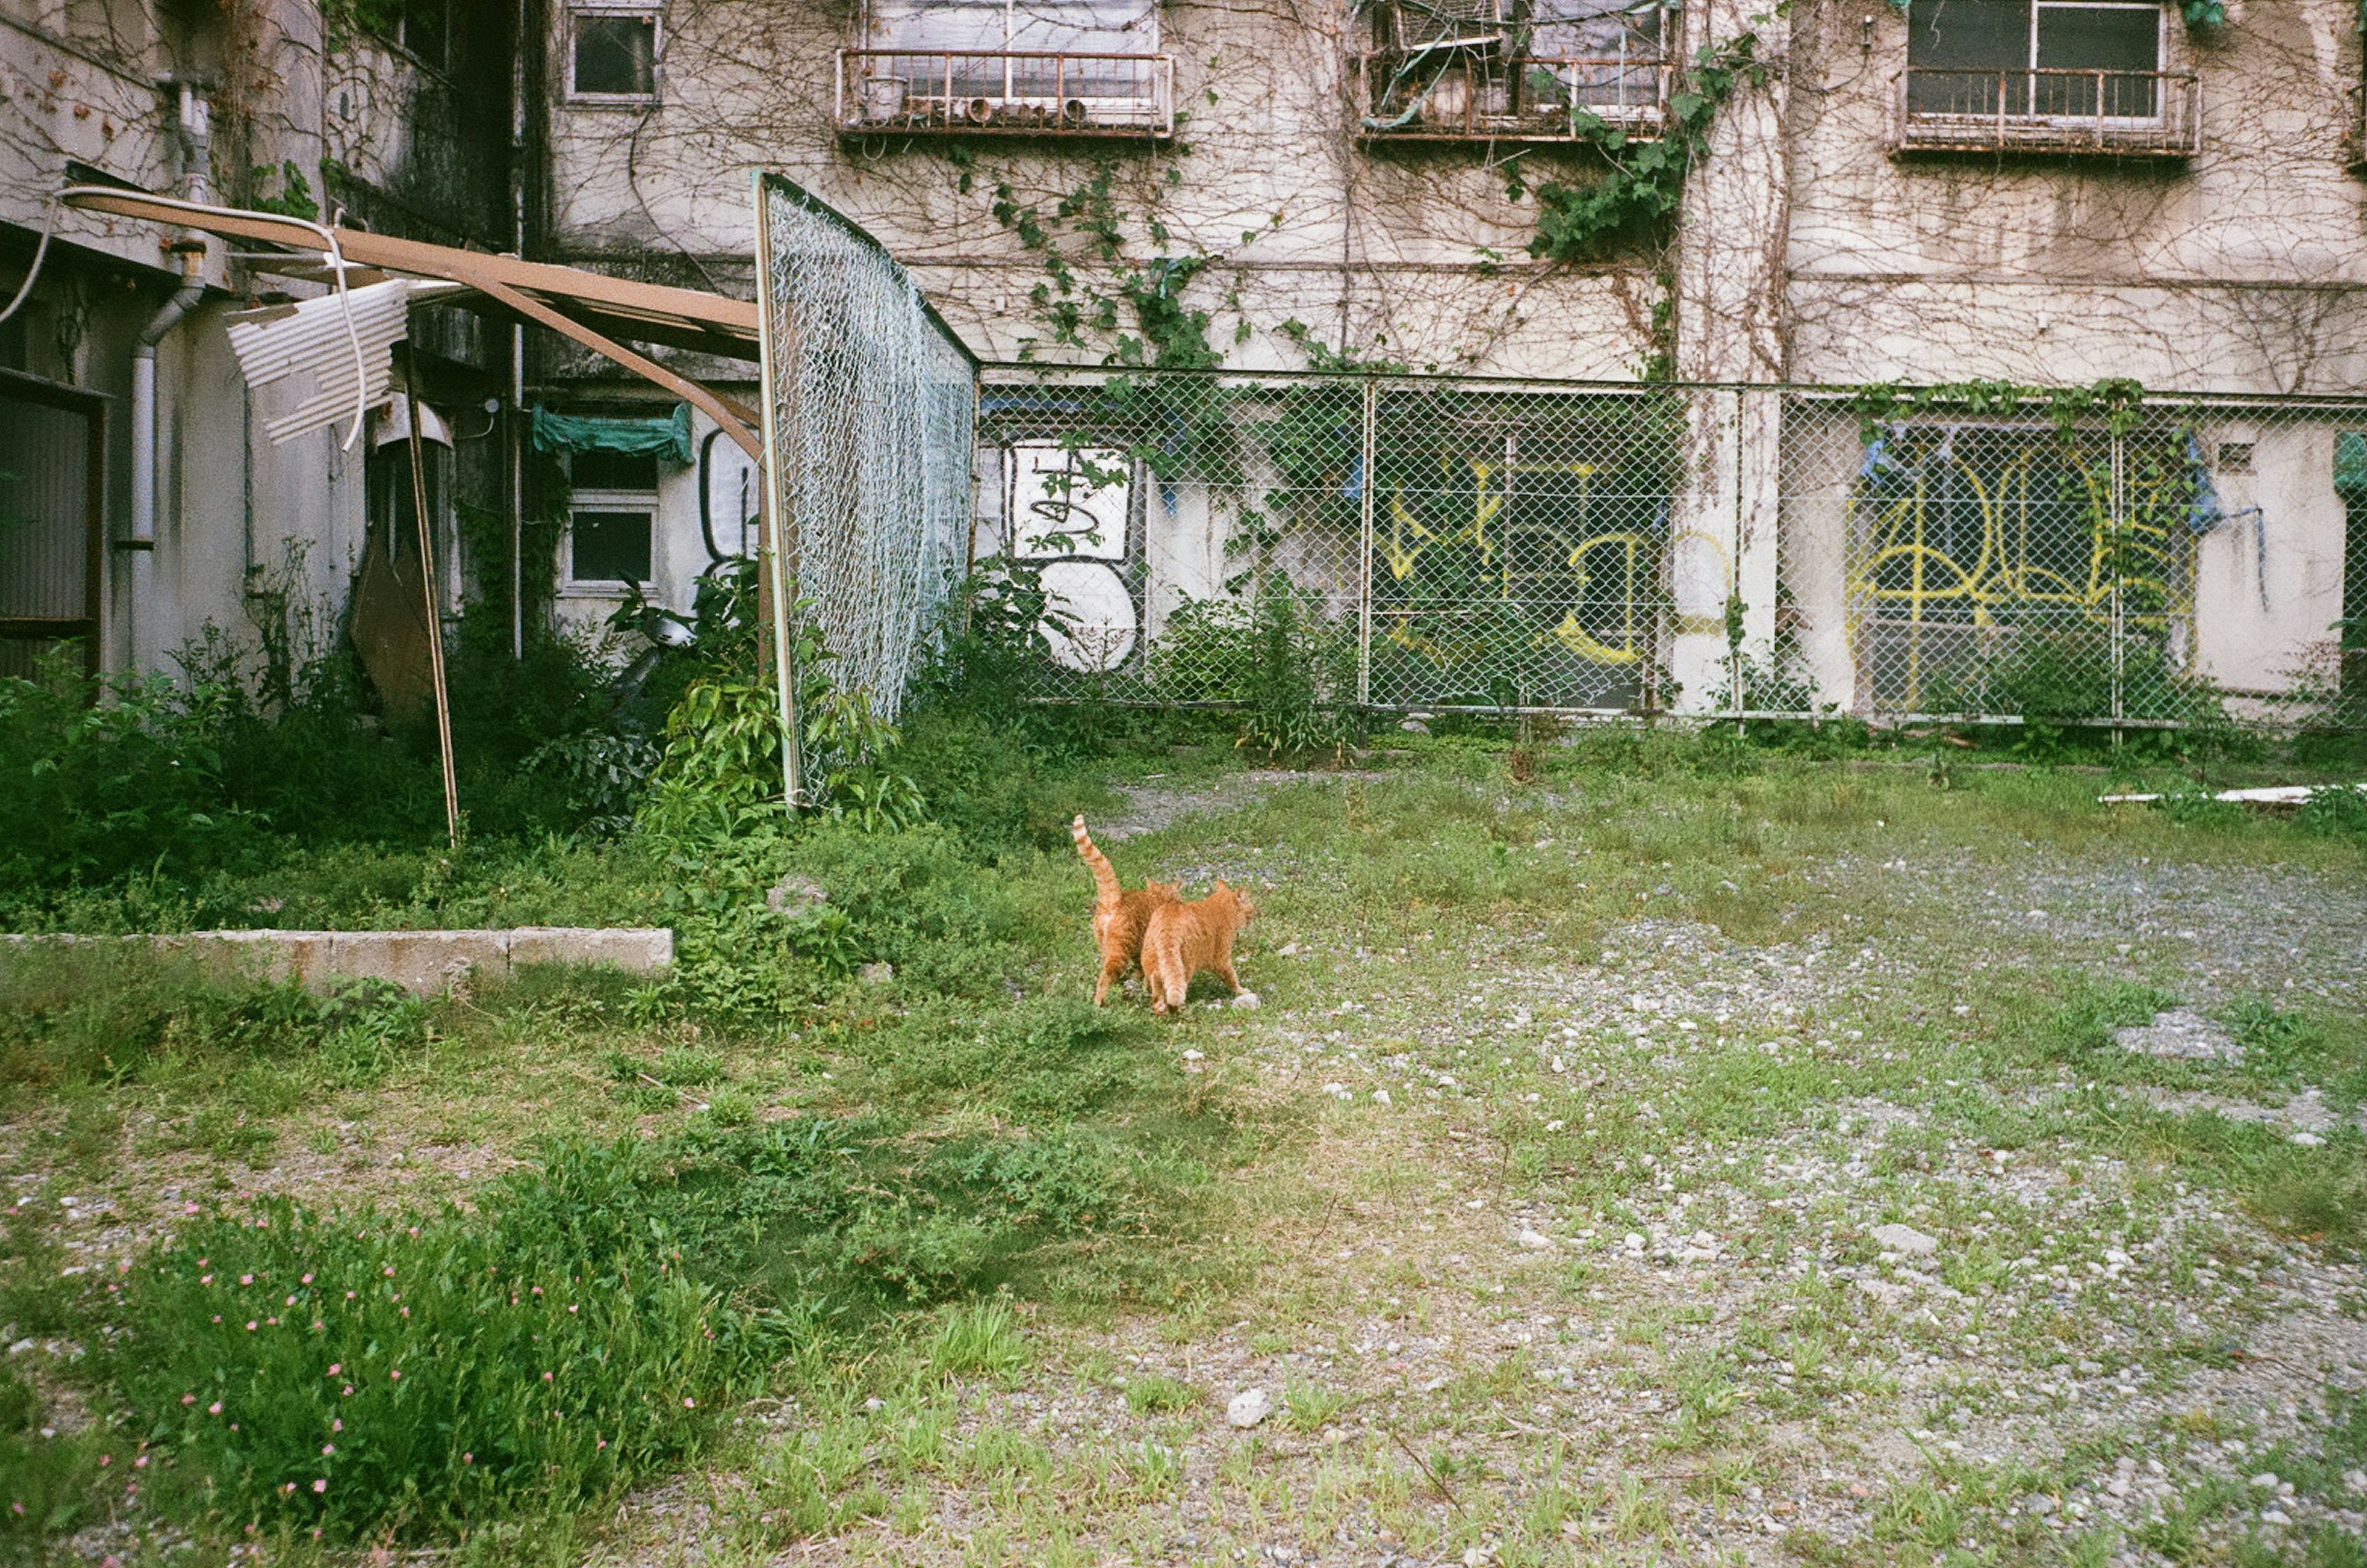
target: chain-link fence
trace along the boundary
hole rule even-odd
[[[1176,703],[1255,702],[1260,682],[1311,675],[1319,697],[1379,709],[2008,718],[2150,726],[2217,715],[2230,696],[2302,717],[2336,696],[2338,622],[2359,624],[2367,457],[2367,407],[2336,403],[1862,397],[1777,389],[996,369],[981,389],[975,559],[1008,556],[1039,572],[1052,605],[1037,696]]]
[[[1243,701],[1263,660],[1285,655],[1313,670],[1326,697],[1376,707],[1463,706],[1625,712],[1656,702],[1656,660],[1667,622],[1663,565],[1686,425],[1682,401],[1659,390],[1344,378],[1082,377],[991,376],[981,403],[978,556],[1010,555],[1038,571],[1058,605],[1040,694],[1198,702]]]
[[[803,600],[833,656],[828,675],[838,690],[864,693],[878,717],[892,720],[934,626],[949,577],[962,566],[969,519],[977,365],[906,274],[873,239],[783,177],[757,176],[770,516],[779,520],[779,606]]]
[[[2337,702],[2346,577],[2356,574],[2367,531],[2352,522],[2354,503],[2367,501],[2367,447],[2355,434],[2367,410],[2342,403],[2175,399],[2157,394],[2116,409],[2086,398],[1908,401],[1902,409],[1798,398],[1786,410],[1784,461],[1784,634],[1777,662],[1813,677],[1818,695],[1847,711],[1875,715],[2029,718],[2141,727],[2190,724],[2238,708],[2309,719]]]

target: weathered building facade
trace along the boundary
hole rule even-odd
[[[1951,0],[1795,6],[1781,18],[1732,0],[1662,8],[1564,0],[1510,6],[934,5],[895,0],[784,9],[722,0],[558,6],[546,28],[544,242],[565,258],[747,288],[749,168],[776,167],[871,231],[989,361],[1212,363],[1248,372],[1387,361],[1410,373],[1679,385],[1685,439],[1662,512],[1656,658],[1687,706],[1733,706],[1735,633],[1826,703],[1909,711],[1942,701],[1917,669],[1959,657],[2017,603],[2149,627],[2155,656],[2239,693],[2291,691],[2359,600],[2360,559],[2335,469],[2349,412],[2301,402],[2363,391],[2357,9],[2340,0],[2236,0],[2220,26],[2189,26],[2179,5]],[[1912,525],[1882,521],[1861,398],[1817,398],[1876,383],[2011,382],[2062,389],[2113,380],[2236,400],[2068,450],[2053,416],[2029,408],[1916,460]],[[1549,208],[1655,142],[1693,152],[1676,214],[1534,254]],[[2093,560],[2117,549],[2063,502],[2086,469],[2177,467],[2177,506],[2114,491],[2112,536],[2155,536],[2171,509],[2188,531],[2100,588]],[[1137,600],[1141,630],[1222,579],[1226,519],[1167,487],[1141,552],[1201,561]],[[656,557],[676,574],[704,564],[684,521],[704,482],[709,513],[745,488],[737,472],[655,476]],[[1943,497],[1947,486],[1984,494],[2014,474],[2022,544],[2000,547],[2000,503]],[[982,454],[980,514],[991,544],[1013,457]],[[551,397],[600,402],[601,386],[552,375]]]
[[[1057,558],[1113,661],[1136,661],[1178,612],[1241,583],[1247,554],[1285,570],[1359,626],[1359,691],[1376,702],[1919,711],[1988,705],[1964,671],[2093,633],[2109,638],[2112,716],[2177,717],[2122,705],[2126,663],[2264,698],[2307,687],[2344,622],[2367,615],[2352,482],[2367,483],[2362,342],[2361,44],[2350,0],[2230,0],[2214,26],[2152,0],[1800,0],[1779,17],[1739,0],[1442,0],[1244,7],[1182,1],[531,0],[516,20],[450,10],[439,55],[434,17],[337,29],[306,8],[238,26],[274,84],[227,167],[350,170],[346,206],[379,225],[746,297],[754,291],[750,172],[777,169],[878,239],[988,366],[978,458],[980,550],[1026,543],[1023,513],[1092,513],[1107,536]],[[579,417],[667,420],[674,405],[552,339],[531,333],[519,396],[504,399],[504,335],[441,311],[458,490],[487,507],[551,514],[557,619],[595,625],[632,581],[679,608],[714,561],[744,549],[760,488],[745,459],[699,419],[685,441],[557,444],[548,495],[503,474],[504,446],[532,405]],[[223,483],[176,483],[153,568],[234,579],[300,535],[349,570],[368,487],[329,436],[266,454],[241,433],[195,448],[255,454]],[[13,26],[9,113],[29,126],[9,188],[35,194],[86,141],[156,189],[189,176],[153,61],[106,77],[123,107],[44,86],[74,6]],[[1354,376],[1202,403],[1231,429],[1225,463],[1192,471],[1172,432],[1094,427],[1021,363],[1196,377],[1389,369],[1385,396]],[[49,289],[0,333],[10,367],[108,391],[172,280],[151,235],[108,235],[62,230],[119,280],[67,365]],[[243,396],[216,338],[182,328],[159,352],[186,418],[228,419]],[[1427,604],[1551,648],[1557,663],[1457,664]],[[130,573],[108,559],[109,634],[153,660],[191,625],[128,621]],[[1903,401],[1866,389],[1995,381],[2057,392]],[[753,400],[754,367],[653,350],[681,370]],[[15,197],[0,267],[19,265],[40,220],[30,194]],[[1129,467],[1079,505],[1076,455],[1107,450]],[[1410,400],[1423,378],[1462,378],[1458,412]],[[227,555],[168,547],[174,527],[238,543]],[[1451,558],[1472,581],[1433,592],[1423,575]],[[124,491],[129,443],[113,440],[108,506]],[[1323,436],[1285,453],[1259,424]],[[1374,684],[1383,644],[1406,672]]]
[[[164,670],[210,625],[251,638],[250,610],[291,601],[328,609],[316,635],[333,636],[372,526],[391,528],[399,501],[400,428],[379,412],[347,447],[345,426],[273,445],[221,330],[229,312],[321,289],[245,265],[232,247],[190,231],[71,210],[50,199],[67,186],[119,186],[204,203],[254,207],[482,249],[513,249],[517,224],[512,178],[512,15],[447,0],[319,7],[300,0],[9,0],[0,7],[0,305],[23,293],[0,332],[0,508],[13,523],[0,554],[0,670],[20,674],[61,641],[81,647],[94,670]],[[416,311],[413,336],[419,382],[442,414],[427,422],[440,546],[457,581],[453,521],[461,503],[500,511],[507,481],[500,418],[484,411],[509,391],[510,337],[458,310]]]

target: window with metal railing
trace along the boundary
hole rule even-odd
[[[1611,131],[1636,141],[1659,135],[1670,84],[1669,7],[1634,0],[1397,0],[1376,14],[1372,47],[1359,58],[1362,136],[1366,141],[1570,141]]]
[[[873,0],[865,12],[860,47],[840,51],[836,113],[842,133],[862,137],[900,132],[1165,137],[1174,130],[1173,61],[1160,51],[1158,6],[1142,0]]]
[[[2170,70],[2172,30],[2169,8],[2151,0],[1910,0],[1908,61],[1897,84],[1891,146],[1898,152],[1992,152],[2184,157],[2194,152],[2200,121],[2199,86],[2193,73]]]

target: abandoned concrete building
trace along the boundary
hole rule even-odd
[[[2190,687],[2259,707],[2323,699],[2367,624],[2366,311],[2360,15],[2352,0],[1802,0],[1783,16],[1748,0],[1383,0],[1240,7],[1185,0],[527,0],[515,9],[426,0],[314,7],[299,0],[0,0],[0,300],[53,228],[44,271],[0,335],[0,504],[36,522],[0,555],[0,668],[69,637],[108,670],[152,666],[294,562],[302,591],[342,606],[372,529],[408,515],[371,451],[408,432],[389,412],[346,451],[342,429],[272,446],[215,319],[274,288],[221,245],[44,205],[70,182],[177,190],[751,299],[759,267],[751,171],[775,170],[892,255],[978,361],[969,554],[1031,557],[1072,612],[1053,639],[1065,674],[1122,695],[1222,696],[1187,649],[1228,602],[1285,577],[1347,636],[1355,695],[1376,705],[2012,714],[2039,702],[2010,667],[2077,642],[2095,667],[2073,717],[2176,723]],[[631,585],[682,609],[703,571],[748,549],[764,479],[709,421],[553,336],[440,307],[413,310],[413,342],[439,470],[431,506],[452,592],[538,626],[598,627]],[[653,347],[666,365],[752,405],[766,397],[754,363]]]

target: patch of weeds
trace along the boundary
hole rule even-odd
[[[1138,1414],[1174,1414],[1192,1408],[1203,1399],[1202,1390],[1163,1374],[1151,1373],[1131,1378],[1126,1388],[1126,1399],[1129,1408]]]
[[[649,1074],[669,1088],[694,1089],[721,1081],[726,1075],[721,1058],[714,1053],[685,1047],[670,1047],[661,1053]]]
[[[1285,1424],[1295,1430],[1305,1432],[1316,1431],[1326,1426],[1353,1403],[1353,1396],[1342,1391],[1332,1389],[1308,1379],[1294,1376],[1286,1380],[1284,1392],[1283,1412]]]
[[[1028,1355],[1014,1310],[1006,1301],[991,1300],[951,1310],[945,1316],[927,1348],[926,1364],[930,1373],[940,1378],[1005,1375],[1024,1366]]]
[[[758,1322],[698,1284],[655,1201],[663,1173],[650,1150],[631,1144],[557,1147],[538,1170],[510,1175],[480,1194],[475,1212],[450,1207],[410,1221],[368,1210],[338,1216],[268,1201],[246,1216],[196,1219],[125,1278],[119,1309],[123,1333],[100,1358],[125,1404],[219,1517],[321,1529],[338,1540],[387,1531],[409,1537],[504,1516],[572,1513],[585,1499],[672,1462],[697,1442],[708,1408],[768,1359]]]
[[[107,1510],[101,1497],[102,1481],[111,1479],[108,1464],[119,1456],[127,1461],[115,1477],[135,1474],[130,1457],[144,1456],[145,1446],[97,1427],[69,1434],[52,1427],[41,1395],[12,1368],[0,1368],[0,1558],[41,1562],[51,1561],[52,1548]]]

